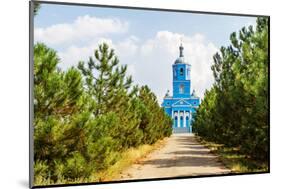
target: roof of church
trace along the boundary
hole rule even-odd
[[[175,64],[188,64],[187,61],[185,61],[184,57],[183,52],[184,46],[183,48],[182,43],[179,48],[180,52],[180,53],[179,57],[175,60]]]

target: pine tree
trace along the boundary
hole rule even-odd
[[[58,62],[59,64],[59,59],[55,51],[45,46],[44,44],[39,43],[34,46],[34,107],[35,117],[46,117],[50,115],[67,115],[73,113],[78,110],[78,101],[83,92],[82,83],[82,79],[81,75],[77,69],[71,68],[64,73],[57,68]]]
[[[245,154],[251,158],[264,161],[268,161],[268,129],[269,125],[268,118],[268,43],[268,18],[264,17],[258,17],[255,31],[252,26],[244,27],[237,33],[230,34],[231,46],[220,48],[220,53],[214,54],[214,63],[212,67],[215,83],[211,90],[205,93],[205,97],[197,111],[194,124],[195,131],[201,136],[206,138],[229,146],[238,147],[241,153]]]
[[[78,68],[80,69],[85,78],[85,83],[86,89],[92,96],[96,102],[96,106],[94,114],[96,116],[103,114],[111,110],[113,106],[118,107],[124,92],[126,96],[127,90],[131,87],[132,81],[131,76],[126,76],[127,65],[118,66],[119,61],[115,54],[113,49],[109,49],[108,45],[104,42],[94,53],[96,61],[95,62],[91,56],[86,66],[84,62],[79,62]]]

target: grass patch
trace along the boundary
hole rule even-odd
[[[88,178],[84,178],[70,179],[60,178],[55,182],[48,178],[37,177],[35,183],[34,181],[34,186],[42,186],[59,184],[75,184],[86,183],[93,182]]]
[[[218,155],[219,159],[226,167],[230,169],[232,173],[243,173],[260,172],[264,172],[268,171],[268,164],[264,162],[261,162],[254,160],[247,156],[240,153],[238,148],[228,147],[227,147],[222,144],[218,144],[213,142],[207,141],[196,135],[196,139],[205,146],[209,148],[214,154]]]
[[[165,139],[159,140],[154,144],[150,145],[142,145],[136,148],[131,148],[121,153],[119,160],[113,165],[107,169],[99,172],[93,172],[91,176],[88,178],[66,179],[62,177],[55,182],[50,179],[42,178],[38,176],[36,178],[36,182],[35,180],[34,186],[52,185],[55,184],[76,184],[83,183],[107,181],[115,180],[119,180],[122,171],[129,167],[133,164],[138,162],[145,158],[148,154],[157,149],[161,148],[167,142],[167,138],[163,138]]]
[[[157,141],[155,144],[151,145],[142,145],[136,148],[133,148],[129,149],[121,154],[121,158],[114,165],[110,167],[106,170],[96,173],[93,173],[92,178],[92,182],[109,181],[114,180],[118,180],[120,179],[120,175],[122,171],[129,167],[133,164],[138,162],[145,158],[148,154],[155,150],[160,148],[166,143],[167,139],[166,137],[165,139]]]

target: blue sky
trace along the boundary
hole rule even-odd
[[[122,64],[128,64],[128,71],[133,77],[136,83],[141,85],[146,84],[155,92],[160,103],[167,89],[171,91],[172,73],[171,67],[178,54],[178,46],[181,40],[185,48],[185,57],[192,66],[191,76],[192,82],[192,88],[196,90],[199,96],[203,97],[204,91],[210,88],[213,81],[210,66],[212,63],[212,56],[221,46],[225,46],[229,44],[229,36],[233,31],[237,31],[243,27],[255,23],[256,17],[251,17],[233,16],[202,14],[170,12],[162,11],[118,9],[108,8],[43,4],[38,14],[35,18],[35,42],[40,41],[57,50],[61,60],[61,67],[64,69],[77,64],[79,60],[87,60],[99,43],[104,41],[110,44],[116,51]]]

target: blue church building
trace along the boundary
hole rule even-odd
[[[192,133],[192,116],[195,112],[199,105],[200,101],[199,97],[196,96],[194,89],[191,94],[191,81],[190,79],[191,65],[185,61],[183,53],[183,49],[182,43],[179,48],[180,52],[179,57],[177,58],[172,66],[173,72],[173,94],[171,97],[168,90],[162,103],[162,107],[164,107],[165,111],[173,120],[173,133]]]

